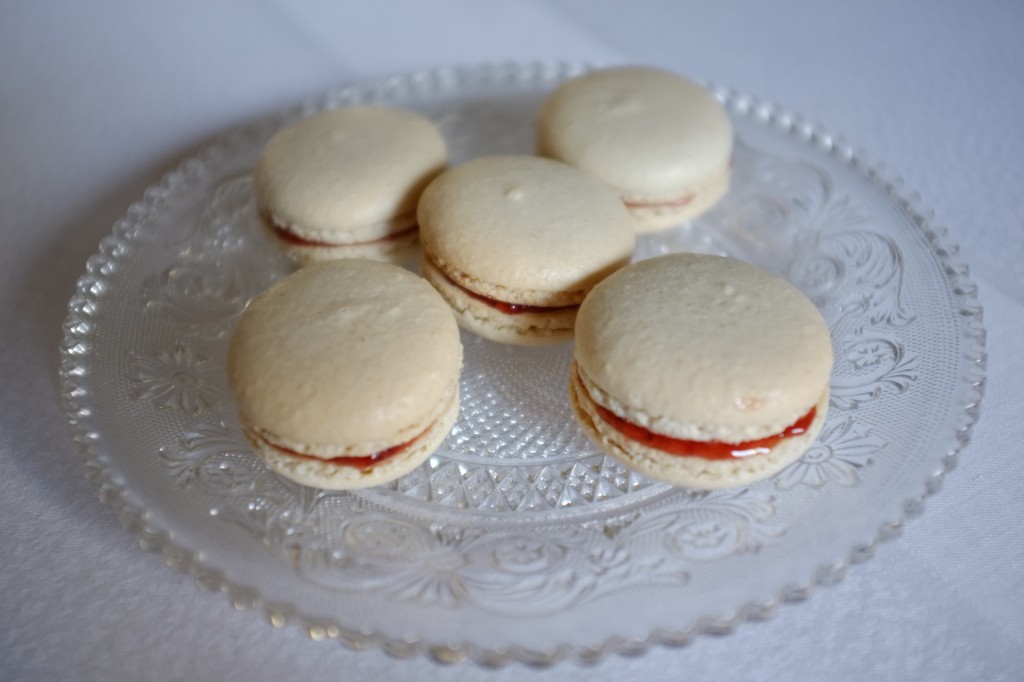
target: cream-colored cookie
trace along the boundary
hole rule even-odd
[[[584,430],[608,453],[647,475],[687,486],[707,488],[741,485],[771,474],[800,457],[820,430],[827,411],[833,357],[829,330],[815,305],[789,283],[738,260],[697,254],[672,254],[632,264],[598,284],[581,306],[575,328],[574,366],[570,382],[574,408]]]
[[[278,237],[287,254],[300,264],[335,258],[366,257],[395,261],[407,258],[416,239],[416,204],[425,186],[444,169],[447,162],[446,145],[435,124],[416,113],[386,107],[356,106],[320,112],[301,120],[276,134],[265,147],[254,171],[254,191],[263,224]]]
[[[666,71],[640,67],[620,67],[593,71],[566,81],[545,100],[537,120],[537,153],[569,163],[615,188],[632,214],[638,232],[658,231],[695,217],[715,204],[728,190],[733,141],[731,121],[721,104],[707,91],[695,83]]]
[[[614,192],[598,181],[562,163],[531,156],[493,156],[476,159],[446,171],[429,186],[421,198],[418,212],[424,260],[423,273],[455,310],[462,326],[493,340],[528,345],[558,341],[571,337],[577,308],[594,285],[628,262],[634,252],[635,240],[629,216]]]
[[[372,485],[411,469],[434,450],[451,427],[457,412],[462,349],[457,325],[448,305],[424,280],[399,267],[368,260],[352,259],[311,265],[282,280],[255,299],[241,317],[230,341],[227,362],[228,380],[247,434],[274,469],[300,482],[334,488]],[[356,462],[330,461],[338,458],[358,458]]]

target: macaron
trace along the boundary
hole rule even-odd
[[[602,183],[565,164],[533,156],[492,156],[478,158],[450,169],[433,181],[422,195],[418,211],[421,234],[423,275],[453,308],[461,325],[478,335],[499,342],[522,345],[538,345],[571,339],[579,305],[594,285],[630,261],[636,243],[629,216],[614,192]]]
[[[570,385],[572,408],[584,432],[605,452],[644,476],[691,488],[712,489],[746,485],[776,473],[802,456],[820,432],[828,411],[833,354],[828,326],[812,302],[786,281],[734,259],[698,254],[672,254],[634,263],[601,282],[584,301],[578,316]]]
[[[396,265],[357,258],[313,264],[291,274],[254,299],[241,316],[231,338],[227,358],[228,383],[238,406],[239,421],[255,450],[275,472],[300,484],[327,489],[351,489],[379,485],[417,468],[440,444],[455,422],[459,408],[459,377],[463,352],[458,327],[449,307],[426,281]]]
[[[301,266],[316,261],[344,258],[369,258],[394,262],[415,259],[417,201],[425,186],[445,168],[447,161],[446,143],[435,125],[423,116],[409,111],[375,106],[356,106],[320,112],[303,119],[277,133],[264,148],[253,175],[254,191],[261,220],[292,260]]]
[[[712,207],[728,191],[733,141],[731,121],[721,104],[703,87],[672,73],[651,68],[619,67],[589,72],[562,83],[543,103],[536,124],[538,154],[568,163],[606,182],[618,192],[633,217],[637,231],[643,233],[663,230],[695,217]]]

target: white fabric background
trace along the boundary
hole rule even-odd
[[[435,0],[430,3],[300,1],[146,3],[106,0],[87,3],[1,0],[0,13],[0,339],[0,680],[167,680],[382,679],[494,680],[931,679],[1024,680],[1024,466],[1024,387],[1024,234],[1024,5],[1010,0],[979,3],[785,0],[773,3],[534,0],[512,3]],[[704,637],[681,649],[656,648],[638,658],[613,657],[589,668],[564,664],[540,671],[517,665],[497,670],[393,659],[377,651],[354,652],[332,643],[314,643],[294,628],[274,630],[255,612],[234,613],[223,596],[202,591],[156,555],[143,552],[87,482],[59,403],[56,368],[64,309],[86,259],[132,201],[181,160],[236,125],[329,88],[413,70],[458,64],[548,58],[650,63],[766,97],[842,133],[907,180],[950,229],[981,288],[988,332],[989,378],[981,421],[959,467],[925,512],[871,561],[854,567],[846,581],[724,637]]]

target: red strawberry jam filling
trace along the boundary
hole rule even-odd
[[[300,459],[341,466],[353,467],[362,470],[366,470],[401,453],[418,440],[423,434],[421,434],[408,441],[365,456],[350,457],[346,456],[327,459],[306,454],[275,444],[271,443],[264,438],[263,442],[282,454]]]
[[[483,295],[468,289],[454,280],[440,269],[437,265],[432,263],[436,269],[444,275],[447,281],[464,292],[470,297],[498,310],[502,313],[512,315],[526,313],[558,313],[571,311],[579,309],[579,304],[562,306],[544,306],[506,302]]]
[[[674,200],[663,202],[654,202],[650,203],[629,201],[624,199],[623,202],[627,208],[680,208],[687,205],[695,198],[692,194]]]
[[[760,454],[766,454],[783,439],[805,433],[815,417],[816,409],[812,407],[810,411],[780,433],[763,438],[734,444],[715,441],[699,441],[680,439],[652,432],[643,427],[628,421],[595,403],[595,407],[602,419],[629,438],[647,446],[672,455],[692,456],[713,460],[722,460],[747,457]]]
[[[586,396],[604,421],[628,438],[645,446],[673,455],[698,457],[711,460],[724,460],[747,457],[760,454],[767,454],[773,447],[786,438],[803,435],[813,422],[816,414],[816,407],[812,407],[808,412],[781,432],[759,439],[737,443],[729,443],[717,441],[699,441],[677,438],[652,432],[644,427],[624,419],[598,404],[587,394]],[[579,385],[585,394],[586,389],[580,380]]]

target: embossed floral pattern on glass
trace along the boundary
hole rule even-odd
[[[980,398],[984,363],[982,318],[972,284],[926,216],[841,142],[781,110],[725,90],[716,91],[733,116],[737,137],[732,187],[723,203],[691,223],[638,241],[637,259],[686,249],[742,258],[791,280],[820,307],[831,329],[836,359],[829,418],[818,440],[802,459],[768,481],[740,490],[706,493],[679,489],[640,477],[598,451],[577,428],[567,402],[569,345],[532,349],[504,347],[466,334],[461,416],[444,445],[419,468],[389,485],[349,493],[309,489],[273,475],[253,453],[237,423],[223,370],[227,339],[245,304],[291,268],[256,220],[249,173],[264,142],[285,123],[321,107],[373,101],[416,109],[438,122],[456,162],[486,153],[532,150],[532,120],[545,93],[580,66],[527,65],[430,72],[340,91],[232,134],[167,177],[134,206],[92,258],[70,305],[61,369],[69,414],[101,494],[143,538],[206,585],[226,591],[236,605],[262,607],[275,625],[297,622],[313,636],[449,660],[550,662],[567,656],[587,660],[614,651],[634,651],[655,642],[681,643],[702,631],[724,631],[751,615],[768,616],[783,599],[805,596],[819,582],[839,579],[851,559],[869,555],[937,485],[969,433]]]
[[[131,363],[130,380],[132,384],[131,399],[149,401],[160,409],[173,409],[192,417],[222,401],[226,395],[212,379],[213,371],[209,358],[197,353],[189,346],[179,342],[168,348],[148,353],[130,353]]]

